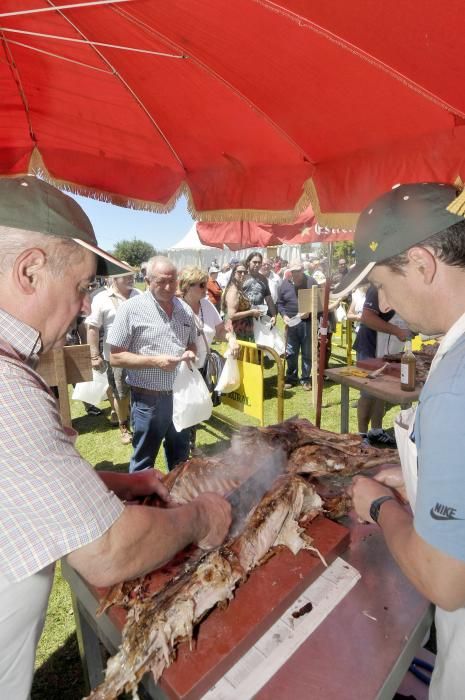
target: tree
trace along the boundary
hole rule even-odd
[[[155,248],[150,244],[144,241],[134,238],[132,241],[128,240],[123,240],[117,243],[113,251],[114,256],[120,260],[127,262],[131,267],[140,267],[141,263],[147,260],[157,254]]]

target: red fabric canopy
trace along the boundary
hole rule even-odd
[[[326,243],[353,239],[353,231],[344,229],[334,229],[322,227],[317,223],[310,205],[292,224],[263,224],[246,221],[215,223],[198,222],[196,227],[199,238],[206,245],[221,247],[225,245],[232,250],[238,250],[246,248],[276,246],[287,244]]]
[[[0,68],[0,173],[11,175],[43,167],[52,179],[70,183],[70,188],[118,203],[168,210],[182,191],[188,192],[191,208],[204,220],[292,221],[310,200],[320,224],[352,226],[355,215],[370,199],[400,181],[465,179],[465,92],[462,88],[462,48],[465,25],[463,0],[398,0],[341,2],[337,0],[233,0],[134,0],[86,5],[86,0],[60,0],[53,5],[49,0],[2,0],[0,11],[1,53]]]

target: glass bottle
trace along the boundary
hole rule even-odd
[[[406,341],[404,353],[401,358],[401,389],[407,391],[414,391],[416,383],[416,359],[412,351],[411,345],[411,341]]]

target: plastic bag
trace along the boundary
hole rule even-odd
[[[339,304],[339,305],[336,309],[335,313],[336,317],[338,323],[341,323],[347,320],[347,315],[345,307],[341,304]]]
[[[235,359],[229,356],[229,351],[227,350],[224,355],[225,359],[225,363],[217,384],[215,388],[218,393],[225,394],[236,390],[240,385],[240,375],[238,361]]]
[[[206,384],[198,369],[194,367],[189,367],[186,361],[180,363],[173,387],[173,422],[175,429],[179,432],[184,429],[197,424],[210,418],[212,411],[212,401]]]
[[[285,353],[285,344],[283,339],[278,330],[275,326],[271,328],[261,323],[261,320],[254,319],[254,337],[256,344],[274,349],[277,354],[281,356]]]
[[[81,382],[76,384],[72,394],[72,399],[82,401],[94,405],[98,404],[106,398],[106,395],[109,384],[106,372],[98,372],[92,369],[93,380],[89,382]]]

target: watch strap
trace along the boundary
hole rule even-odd
[[[379,513],[380,511],[381,505],[385,502],[389,500],[396,500],[393,496],[389,495],[385,495],[374,500],[371,504],[369,512],[371,517],[374,522],[378,524]]]

